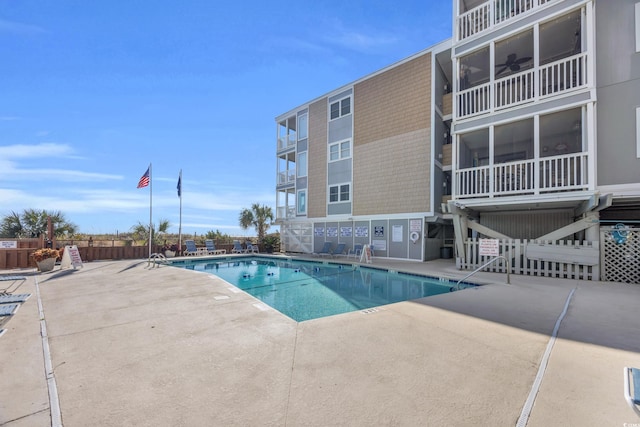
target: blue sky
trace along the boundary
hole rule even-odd
[[[183,170],[182,224],[184,233],[218,230],[236,236],[253,236],[254,230],[240,230],[238,223],[239,212],[255,203],[271,206],[275,214],[276,138],[275,116],[451,37],[451,1],[435,0],[393,2],[372,0],[272,2],[241,0],[226,2],[203,0],[53,1],[31,0],[0,0],[0,216],[30,208],[60,211],[85,234],[127,232],[134,224],[149,222],[149,190],[135,188],[150,162],[153,166],[153,222],[166,218],[173,224],[171,231],[178,232],[179,204],[176,188],[179,171]]]

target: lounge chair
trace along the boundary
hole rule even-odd
[[[22,303],[26,302],[26,300],[30,298],[31,294],[2,294],[4,295],[0,295],[0,304],[15,303]]]
[[[11,304],[4,304],[0,305],[0,318],[12,316],[17,310],[20,304],[14,303]]]
[[[338,243],[336,249],[331,252],[332,257],[336,256],[340,256],[345,254],[345,243]]]
[[[358,258],[361,254],[363,249],[363,245],[361,244],[355,244],[354,247],[348,250],[347,255],[348,257],[353,256],[355,257],[353,258]]]
[[[10,293],[14,291],[22,285],[26,280],[26,276],[20,276],[10,275],[8,276],[0,276],[0,281],[5,282],[13,282],[6,288],[0,289],[0,294],[5,294]],[[15,285],[15,289],[11,290]]]
[[[195,244],[195,240],[186,240],[185,243],[186,248],[184,252],[186,256],[194,255],[198,255],[198,250]]]
[[[638,416],[640,416],[640,369],[634,368],[624,367],[624,390],[625,398],[630,406],[635,411]]]
[[[332,243],[330,242],[325,242],[322,248],[322,249],[318,252],[313,255],[321,256],[325,256],[325,255],[329,256],[333,253],[331,251]]]
[[[247,253],[259,253],[259,249],[257,245],[253,245],[253,244],[247,242],[246,246],[247,246],[246,250],[244,251]]]
[[[205,240],[206,250],[207,248],[207,253],[211,255],[211,254],[216,255],[222,254],[226,254],[226,249],[216,249],[215,244],[213,240]]]
[[[234,246],[231,252],[235,254],[240,254],[245,253],[245,249],[241,247],[243,246],[241,244],[238,240],[234,240],[233,242],[233,246]]]

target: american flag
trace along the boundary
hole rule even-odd
[[[142,188],[148,186],[150,178],[149,179],[150,172],[149,168],[148,168],[145,173],[140,179],[138,183],[137,188]]]

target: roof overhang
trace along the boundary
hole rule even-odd
[[[582,192],[572,192],[537,195],[517,196],[467,200],[463,199],[458,199],[452,202],[459,209],[468,209],[479,212],[520,211],[545,210],[554,209],[576,209],[586,202],[593,201],[597,202],[600,193],[593,191],[586,191]]]

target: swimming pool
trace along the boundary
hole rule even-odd
[[[381,306],[392,303],[452,292],[456,290],[456,283],[445,279],[395,272],[362,266],[332,262],[317,262],[278,258],[253,257],[173,261],[172,266],[213,274],[244,291],[296,321],[302,321]],[[460,289],[475,286],[467,283],[461,283]]]

